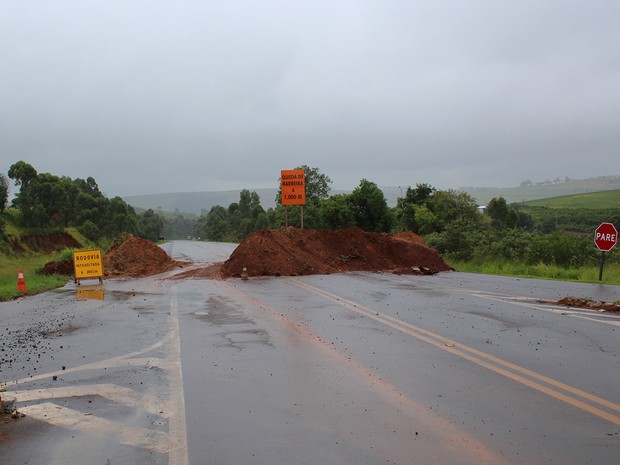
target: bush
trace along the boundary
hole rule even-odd
[[[86,220],[79,228],[77,228],[80,233],[81,234],[88,239],[92,241],[96,241],[100,236],[100,231],[98,227],[90,220]]]

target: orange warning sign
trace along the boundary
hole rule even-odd
[[[282,201],[282,205],[305,205],[305,175],[304,170],[297,169],[299,170],[281,170],[281,181]]]

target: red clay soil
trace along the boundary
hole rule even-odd
[[[590,299],[582,298],[570,297],[566,297],[554,302],[558,305],[569,307],[578,308],[582,308],[604,312],[616,313],[620,313],[620,303],[612,303],[601,301],[595,301]]]
[[[112,247],[103,257],[103,276],[149,276],[172,270],[178,267],[182,267],[188,263],[175,261],[160,247],[147,240],[127,234],[122,242]],[[46,263],[41,273],[45,275],[57,274],[70,276],[74,274],[73,259]]]
[[[301,230],[293,227],[288,227],[277,230],[263,230],[253,233],[240,243],[228,260],[221,264],[180,274],[176,278],[193,277],[218,278],[241,277],[245,267],[248,276],[291,276],[360,271],[380,272],[384,271],[402,274],[431,274],[442,271],[453,270],[443,260],[436,250],[428,246],[421,237],[413,233],[387,234],[365,232],[357,227],[336,231]]]
[[[275,230],[262,230],[254,233],[241,242],[226,262],[203,268],[195,269],[175,275],[175,279],[197,277],[217,279],[232,277],[241,277],[245,267],[248,276],[291,276],[355,271],[388,272],[403,274],[428,274],[452,270],[443,260],[436,250],[428,246],[421,237],[413,233],[385,234],[365,232],[358,228],[350,228],[334,232],[330,231],[301,230],[292,227]],[[104,275],[110,277],[155,275],[186,265],[170,258],[164,250],[151,242],[128,234],[122,242],[114,246],[103,257]],[[73,275],[72,260],[62,262],[54,262],[46,265],[44,272]]]
[[[19,242],[14,244],[17,250],[24,250],[24,247],[37,252],[50,253],[67,248],[78,248],[82,247],[80,243],[68,233],[62,232],[57,233],[41,234],[35,234],[22,237]]]
[[[124,241],[113,247],[104,255],[103,260],[104,276],[148,276],[172,270],[178,267],[182,267],[183,263],[178,262],[169,257],[165,251],[155,244],[147,240],[131,235],[127,235]]]
[[[165,251],[150,241],[131,235],[126,235],[123,241],[111,248],[103,257],[104,276],[113,276],[117,277],[128,276],[147,276],[162,273],[186,265],[186,263],[178,262],[170,258]],[[42,270],[42,274],[47,275],[53,274],[70,275],[74,274],[73,260],[69,259],[61,261],[47,263]]]
[[[71,258],[66,260],[59,261],[53,262],[49,262],[45,264],[40,274],[47,275],[74,275],[74,270],[73,261]]]

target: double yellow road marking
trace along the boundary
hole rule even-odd
[[[346,308],[366,317],[439,348],[520,383],[615,424],[620,426],[620,405],[581,390],[566,384],[468,346],[371,308],[308,284],[293,278],[286,278],[289,283],[330,300]]]

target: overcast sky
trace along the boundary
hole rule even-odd
[[[408,186],[424,181],[442,189],[466,186],[515,186],[525,180],[541,181],[558,177],[582,178],[620,173],[620,2],[589,0],[450,1],[230,0],[58,0],[28,1],[0,0],[0,173],[22,159],[40,171],[77,178],[93,176],[107,196],[275,187],[281,170],[307,164],[332,177],[334,188],[353,188],[364,178],[381,185]]]

